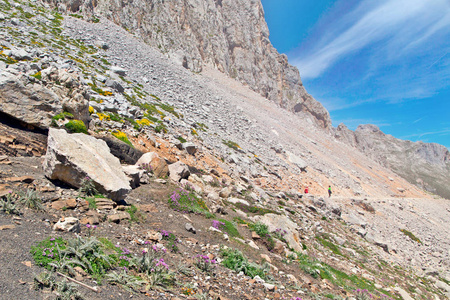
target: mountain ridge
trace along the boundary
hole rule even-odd
[[[135,294],[126,292],[114,281],[104,280],[101,293],[87,292],[88,299],[168,299],[200,297],[204,299],[318,299],[351,299],[370,295],[408,299],[448,298],[450,244],[448,223],[450,202],[424,192],[344,141],[337,140],[308,113],[288,111],[214,68],[206,66],[200,74],[192,72],[105,18],[90,20],[76,14],[64,16],[39,2],[0,1],[0,46],[0,129],[0,207],[1,263],[5,270],[0,275],[0,288],[9,297],[42,298],[42,284],[33,291],[27,283],[38,282],[44,271],[41,258],[53,261],[57,269],[65,274],[66,256],[59,261],[47,253],[49,246],[30,252],[30,247],[58,237],[64,245],[75,237],[81,242],[100,237],[122,257],[141,258],[151,251],[166,248],[165,262],[175,283],[162,289],[132,264],[124,271],[117,261],[105,270],[108,276],[128,280],[139,277],[144,283],[135,282]],[[123,199],[111,201],[114,191],[104,189],[101,198],[90,198],[87,192],[94,187],[106,187],[103,180],[117,173],[126,175]],[[245,267],[257,268],[260,275],[226,267],[222,249],[240,249],[243,261],[252,260]],[[102,275],[82,266],[78,274],[67,274],[97,289]],[[22,191],[38,193],[42,211],[26,206],[20,199]],[[51,179],[43,170],[53,158],[64,164],[51,170],[64,182]],[[199,254],[219,262],[212,273],[198,262]],[[122,161],[121,165],[109,164],[89,170],[105,157]],[[101,151],[86,141],[105,139],[108,147]],[[69,140],[76,145],[52,157],[60,145],[68,144]],[[193,201],[181,202],[181,195],[192,197]],[[74,182],[64,179],[64,174],[73,174]],[[179,252],[172,252],[175,239]],[[360,296],[356,289],[369,289]],[[328,185],[332,188],[332,197],[327,194]],[[75,136],[64,131],[84,133]],[[171,240],[163,239],[170,232]]]
[[[118,2],[107,0],[93,1],[50,0],[47,1],[63,12],[80,12],[89,16],[99,14],[130,31],[147,43],[194,72],[200,72],[205,65],[210,65],[231,77],[246,85],[266,98],[291,111],[298,112],[302,111],[312,114],[320,125],[326,129],[332,127],[328,111],[310,95],[306,91],[302,83],[298,69],[289,64],[286,55],[278,53],[269,41],[269,31],[265,21],[263,7],[259,0],[220,1],[214,0],[201,1],[197,0],[182,1],[144,1]]]
[[[278,53],[270,42],[268,28],[264,18],[264,11],[260,0],[246,1],[189,0],[182,3],[175,1],[147,1],[117,2],[109,0],[92,1],[46,0],[61,11],[67,13],[79,12],[91,18],[97,14],[105,17],[124,28],[180,65],[194,72],[200,72],[208,66],[221,72],[242,83],[278,105],[295,113],[303,112],[312,115],[314,121],[339,139],[343,127],[332,128],[329,112],[305,90],[298,69],[289,64],[286,55]],[[407,179],[410,182],[426,190],[450,199],[450,189],[445,183],[450,177],[450,167],[437,164],[432,154],[434,150],[443,151],[440,147],[428,146],[421,147],[422,157],[431,158],[413,169],[401,167],[415,163],[414,159],[404,160],[401,153],[412,151],[413,144],[394,142],[387,137],[384,141],[384,145],[376,149],[367,145],[374,141],[365,141],[357,128],[354,134],[344,134],[348,138],[341,139]],[[381,156],[395,156],[398,163],[389,162]],[[433,167],[438,167],[440,171],[437,175]],[[377,144],[383,141],[379,138]]]

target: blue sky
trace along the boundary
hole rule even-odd
[[[287,54],[290,63],[298,68],[304,84],[308,92],[325,106],[330,113],[334,127],[342,122],[353,130],[360,124],[375,124],[384,132],[402,139],[438,143],[450,148],[450,0],[444,0],[278,0],[262,0],[271,41],[278,52]]]

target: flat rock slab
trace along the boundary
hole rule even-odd
[[[127,220],[131,219],[130,214],[127,212],[121,212],[111,215],[108,216],[108,220],[115,223],[119,223],[122,220]]]
[[[94,184],[98,191],[117,201],[123,199],[131,190],[129,183],[129,179],[124,173],[118,158],[114,157],[111,153],[107,145],[104,141],[82,133],[69,134],[64,130],[50,128],[48,138],[48,144],[47,151],[43,165],[45,174],[48,178],[53,180],[57,179],[77,188],[81,186],[82,180],[88,177],[93,180]]]

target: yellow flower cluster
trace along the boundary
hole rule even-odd
[[[117,138],[121,140],[126,139],[128,139],[126,133],[125,133],[121,131],[117,130],[117,131],[112,132],[112,136],[113,135]]]
[[[89,106],[89,113],[92,114],[94,113],[94,108],[91,106]]]
[[[111,120],[109,115],[107,115],[103,113],[97,113],[98,116],[101,122],[103,119],[104,119],[108,121],[109,121]]]
[[[150,126],[150,124],[154,123],[150,121],[146,118],[144,118],[140,120],[136,120],[136,124],[137,123],[141,126]]]

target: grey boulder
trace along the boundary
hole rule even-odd
[[[47,151],[43,165],[45,174],[49,179],[56,180],[60,180],[72,186],[79,188],[86,177],[92,179],[96,187],[100,192],[117,201],[123,199],[131,190],[129,179],[123,171],[118,158],[114,157],[111,153],[107,145],[104,141],[82,133],[68,134],[65,130],[61,130],[50,128],[49,133]]]

